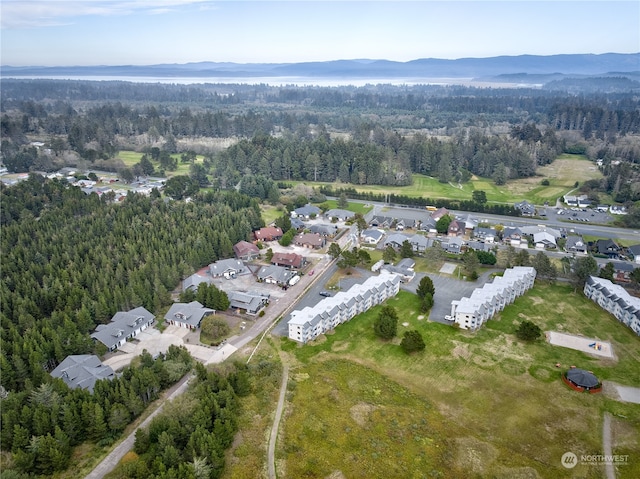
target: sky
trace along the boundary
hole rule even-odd
[[[299,1],[121,0],[0,0],[0,64],[16,66],[140,65],[210,61],[244,63],[286,63],[348,59],[384,59],[404,62],[421,58],[450,59],[524,54],[541,55],[584,53],[640,53],[640,1],[477,0],[351,1]]]

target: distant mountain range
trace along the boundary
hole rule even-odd
[[[22,77],[97,76],[106,77],[115,76],[155,77],[234,78],[275,77],[380,79],[407,78],[415,79],[452,78],[464,78],[475,79],[500,77],[505,81],[529,75],[538,76],[552,76],[556,79],[566,75],[592,76],[597,75],[640,75],[640,53],[626,54],[608,53],[604,54],[571,54],[544,56],[528,55],[481,58],[464,58],[452,60],[428,58],[404,62],[381,60],[344,60],[316,62],[266,64],[258,63],[247,64],[207,62],[176,64],[106,66],[66,66],[52,67],[32,66],[24,67],[0,66],[0,76],[5,77]]]

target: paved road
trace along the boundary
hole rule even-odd
[[[279,396],[279,398],[269,439],[268,454],[268,469],[269,479],[276,479],[275,462],[275,448],[277,439],[278,431],[283,409],[288,379],[289,368],[287,364],[284,364],[282,381]]]
[[[115,468],[124,455],[133,448],[135,441],[135,430],[130,435],[114,448],[110,454],[104,458],[102,462],[97,465],[92,472],[87,475],[85,479],[101,479]],[[163,410],[164,402],[171,400],[180,395],[186,391],[190,380],[193,376],[189,373],[179,382],[175,385],[167,392],[167,396],[161,405],[140,424],[139,428],[147,427],[153,418]]]

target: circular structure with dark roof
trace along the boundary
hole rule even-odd
[[[574,389],[580,391],[599,392],[601,389],[601,384],[598,379],[593,373],[577,368],[572,368],[563,375],[563,381],[568,385]]]

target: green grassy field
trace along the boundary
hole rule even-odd
[[[614,416],[613,454],[631,454],[630,464],[618,467],[618,478],[640,477],[640,405],[619,402],[604,394],[580,394],[568,388],[560,381],[560,373],[572,364],[594,372],[600,379],[640,386],[640,343],[637,336],[593,303],[566,286],[538,285],[474,334],[427,321],[420,313],[415,295],[403,292],[389,302],[400,312],[398,338],[386,344],[374,336],[372,327],[377,308],[355,318],[312,344],[302,346],[283,338],[281,348],[293,357],[289,401],[277,452],[285,477],[551,477],[603,477],[603,469],[582,464],[571,470],[561,467],[560,458],[567,450],[579,454],[602,454],[602,418],[605,410]],[[610,341],[618,360],[598,359],[584,353],[551,345],[542,339],[530,345],[517,340],[513,332],[522,319],[531,320],[545,330],[557,330]],[[407,357],[398,344],[405,329],[419,329],[428,347],[421,353]]]
[[[412,185],[399,187],[372,185],[361,185],[355,186],[356,190],[372,192],[379,194],[390,193],[415,197],[470,200],[475,190],[485,191],[489,202],[504,203],[512,203],[525,200],[537,205],[541,205],[547,202],[555,204],[556,199],[572,190],[576,181],[581,182],[591,179],[598,179],[603,177],[592,162],[580,155],[573,155],[563,154],[550,165],[539,167],[535,177],[512,180],[501,186],[495,185],[492,180],[475,176],[468,182],[460,185],[449,183],[441,183],[435,178],[414,174]],[[297,182],[317,187],[325,184],[318,182]],[[546,179],[550,182],[548,186],[544,186],[540,183]]]
[[[126,150],[118,153],[117,157],[123,161],[127,167],[131,167],[135,164],[138,163],[143,155],[143,153]],[[176,171],[166,171],[167,178],[180,175],[188,175],[190,163],[182,163],[180,159],[181,154],[172,154],[171,157],[178,160],[178,166]],[[203,162],[204,157],[199,154],[196,158],[196,162]],[[159,170],[159,164],[154,161],[154,167]]]

